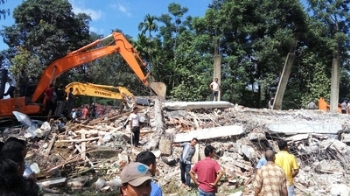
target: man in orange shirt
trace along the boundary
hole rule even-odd
[[[281,139],[278,143],[278,145],[280,150],[277,154],[276,153],[275,164],[281,167],[284,171],[286,175],[287,181],[288,196],[293,196],[295,195],[294,190],[294,183],[293,179],[299,172],[299,167],[297,162],[295,156],[289,153],[288,150],[288,146],[286,141]]]

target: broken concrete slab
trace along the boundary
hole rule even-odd
[[[235,106],[232,103],[224,101],[201,101],[199,102],[165,102],[164,104],[164,108],[170,110],[177,110],[196,109],[201,109],[220,108],[227,108]]]
[[[266,139],[266,135],[265,132],[251,132],[248,134],[248,138],[251,140],[264,140]]]
[[[308,139],[309,135],[310,134],[299,134],[297,135],[291,136],[286,138],[285,140],[288,141],[296,141]]]
[[[230,196],[239,196],[243,195],[243,192],[242,191],[238,191],[238,192],[227,195]]]
[[[64,186],[67,182],[67,178],[65,177],[59,177],[57,178],[53,178],[42,181],[41,182],[37,182],[37,183],[40,187],[44,187],[59,186]]]
[[[192,140],[193,138],[197,138],[198,140],[211,139],[215,138],[232,136],[241,134],[245,131],[244,130],[243,126],[233,125],[230,126],[214,127],[213,128],[201,129],[185,133],[176,134],[175,137],[174,142],[183,142]]]
[[[287,135],[302,133],[316,133],[331,134],[335,134],[342,130],[342,125],[339,123],[316,122],[315,122],[294,122],[290,123],[275,123],[268,125],[268,127],[269,131],[279,133],[283,133]]]
[[[333,184],[331,188],[331,192],[330,190],[331,196],[348,196],[350,192],[350,187],[346,186],[348,185],[342,184]]]

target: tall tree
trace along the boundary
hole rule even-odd
[[[154,16],[149,15],[151,14],[147,14],[145,17],[144,21],[139,24],[138,29],[143,33],[141,34],[145,34],[148,31],[149,38],[153,37],[152,36],[151,32],[156,31],[158,30],[158,26],[156,22],[157,18]]]
[[[14,64],[13,70],[25,68],[29,70],[36,68],[38,77],[41,73],[41,70],[53,61],[64,56],[69,52],[74,50],[88,43],[87,40],[89,37],[89,31],[88,24],[90,20],[89,16],[85,14],[79,14],[77,15],[72,12],[72,7],[68,0],[27,0],[14,9],[13,14],[15,20],[15,24],[4,28],[1,32],[5,43],[10,46],[9,50],[13,52],[6,57],[11,60],[16,55],[22,55],[21,51],[30,52],[29,53],[31,57],[37,59],[30,62],[39,62],[39,64]]]
[[[344,60],[348,55],[347,53],[349,49],[350,40],[348,35],[349,31],[350,24],[349,1],[327,0],[307,0],[310,4],[310,9],[312,10],[315,17],[328,27],[326,32],[324,38],[328,44],[327,45],[332,51],[333,55],[332,60],[332,69],[331,92],[331,112],[337,112],[339,99],[340,70],[340,66]]]

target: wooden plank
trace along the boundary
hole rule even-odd
[[[82,150],[81,154],[81,158],[84,160],[86,160],[86,142],[82,142],[81,145]],[[83,140],[87,139],[85,137],[85,135],[83,132],[81,135],[81,139]]]
[[[97,140],[101,138],[99,137],[96,137],[92,138],[81,139],[77,139],[63,140],[57,140],[56,142],[60,143],[61,142],[83,142]]]
[[[45,156],[49,156],[51,150],[55,142],[57,134],[55,133],[53,133],[52,136],[52,138],[49,145],[45,154]]]

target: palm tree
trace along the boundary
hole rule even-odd
[[[147,14],[145,17],[144,22],[141,22],[138,27],[138,28],[142,33],[143,34],[148,31],[149,35],[149,39],[150,38],[152,37],[151,32],[153,31],[157,31],[158,29],[158,25],[154,22],[158,19],[154,16],[149,15],[151,14]]]

